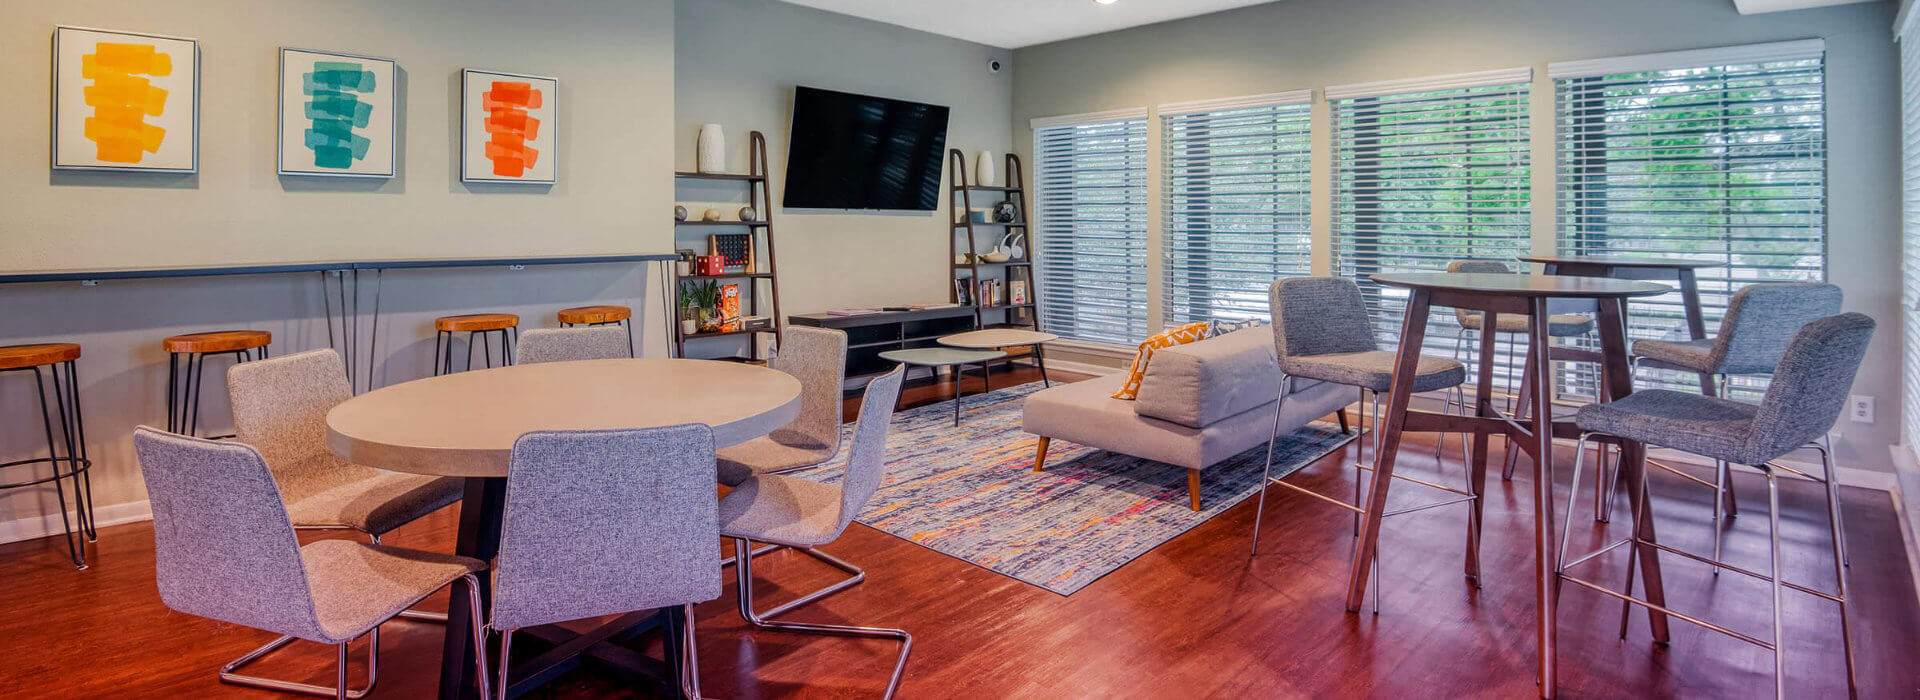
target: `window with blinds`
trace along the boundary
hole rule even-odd
[[[1548,69],[1556,90],[1557,242],[1562,254],[1621,255],[1688,258],[1714,263],[1697,271],[1709,335],[1716,327],[1733,292],[1749,283],[1824,279],[1826,231],[1824,49],[1819,39],[1784,43],[1555,64]],[[1631,338],[1688,339],[1679,294],[1632,302],[1629,310]],[[1690,374],[1648,371],[1639,374],[1642,385],[1698,390],[1697,378]],[[1593,394],[1596,370],[1571,369],[1569,393]],[[1766,385],[1762,378],[1735,378],[1735,398],[1756,399]]]
[[[1903,377],[1902,402],[1903,434],[1900,441],[1912,451],[1920,442],[1920,34],[1909,27],[1902,30],[1900,37],[1903,183],[1903,282],[1901,299],[1903,311]]]
[[[1450,261],[1470,259],[1508,261],[1530,251],[1529,68],[1327,89],[1333,119],[1332,238],[1334,271],[1361,284],[1382,344],[1396,343],[1407,298],[1406,290],[1380,287],[1368,278],[1382,272],[1444,271]],[[1452,315],[1436,309],[1428,328],[1428,352],[1451,357],[1458,331]]]
[[[1169,326],[1199,321],[1265,318],[1269,315],[1267,289],[1276,278],[1310,275],[1311,123],[1309,91],[1159,107],[1163,176],[1162,282],[1160,291],[1163,322]]]
[[[1034,150],[1037,169],[1035,200],[1038,219],[1038,288],[1041,323],[1051,333],[1094,344],[1137,345],[1147,334],[1147,119],[1143,111],[1034,121]]]

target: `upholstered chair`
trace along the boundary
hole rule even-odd
[[[296,529],[354,529],[372,536],[376,543],[384,533],[460,500],[463,488],[461,479],[402,474],[349,463],[335,456],[326,446],[326,412],[352,396],[342,359],[335,351],[322,349],[234,366],[227,375],[238,440],[253,446],[266,458]]]
[[[885,693],[890,698],[896,690],[912,647],[912,635],[897,629],[789,622],[769,618],[844,587],[847,583],[796,600],[763,613],[755,611],[751,550],[753,541],[772,543],[807,551],[836,540],[854,520],[880,486],[886,461],[885,446],[888,430],[906,367],[900,366],[867,384],[843,473],[836,483],[818,482],[797,477],[769,474],[750,477],[721,499],[719,506],[720,534],[734,541],[739,612],[744,620],[760,629],[816,634],[894,639],[903,643]]]
[[[842,399],[848,340],[843,330],[807,327],[787,327],[776,353],[767,366],[798,378],[802,385],[801,412],[793,422],[763,437],[718,450],[718,472],[720,483],[735,486],[756,475],[775,474],[816,466],[833,458],[838,451],[841,437]]]
[[[1856,686],[1848,609],[1845,539],[1831,446],[1824,439],[1843,409],[1875,327],[1874,320],[1855,312],[1814,320],[1790,334],[1763,399],[1756,405],[1685,392],[1661,390],[1639,391],[1613,402],[1583,406],[1574,418],[1582,433],[1581,446],[1597,437],[1685,451],[1725,463],[1748,465],[1766,477],[1769,506],[1769,567],[1764,574],[1724,563],[1717,554],[1710,559],[1659,544],[1659,549],[1770,583],[1773,633],[1769,642],[1738,634],[1731,635],[1773,651],[1777,696],[1784,697],[1785,659],[1781,604],[1784,589],[1791,587],[1838,604],[1850,692]],[[1825,486],[1837,593],[1828,593],[1782,581],[1781,508],[1777,481],[1783,473],[1821,483]],[[1633,557],[1645,546],[1643,525],[1652,522],[1644,470],[1633,508],[1633,531],[1628,549]],[[1594,553],[1569,561],[1566,546],[1572,521],[1568,519],[1556,568],[1560,576],[1589,588],[1606,590],[1597,583],[1572,576],[1567,570],[1598,555]],[[1819,476],[1773,461],[1804,447],[1821,455],[1822,472]],[[1584,449],[1578,449],[1568,510],[1577,496]],[[1606,546],[1606,550],[1629,543],[1625,540]]]
[[[135,430],[135,448],[152,505],[158,590],[165,604],[174,611],[277,633],[283,636],[222,668],[222,682],[347,699],[363,697],[378,679],[379,626],[454,581],[469,586],[472,600],[479,601],[475,573],[486,565],[470,558],[336,539],[299,545],[275,479],[259,451],[246,444],[181,436],[142,426]],[[329,687],[237,674],[238,669],[300,638],[337,647],[337,685]],[[347,657],[350,642],[368,636],[368,677],[363,689],[349,690]]]
[[[549,329],[537,329],[525,331],[519,335],[514,353],[516,364],[526,364],[567,361],[624,358],[631,357],[628,333],[620,326],[604,325]]]
[[[1717,389],[1708,395],[1727,396],[1730,376],[1771,374],[1782,358],[1787,345],[1806,323],[1840,313],[1844,295],[1838,286],[1824,283],[1765,283],[1746,286],[1733,295],[1716,333],[1712,338],[1686,341],[1640,340],[1633,342],[1634,367],[1692,372],[1709,379],[1703,386]],[[1716,522],[1738,514],[1733,484],[1726,463],[1716,463],[1714,488],[1719,496],[1714,516]],[[1721,553],[1722,528],[1715,527],[1715,557]]]
[[[692,424],[641,429],[529,433],[517,439],[510,458],[499,546],[492,573],[493,595],[488,627],[501,632],[498,697],[508,698],[511,643],[515,629],[657,608],[672,608],[682,646],[678,650],[680,679],[690,698],[699,698],[692,606],[720,596],[720,577],[712,431],[707,425]]]
[[[1296,381],[1316,381],[1358,388],[1363,416],[1369,394],[1374,398],[1375,459],[1380,451],[1380,394],[1389,391],[1397,352],[1378,349],[1367,307],[1358,283],[1345,277],[1284,278],[1270,285],[1270,303],[1277,363],[1283,376],[1275,408],[1275,420],[1269,442],[1250,556],[1256,555],[1267,487],[1274,484],[1327,500],[1334,500],[1271,477],[1274,444],[1279,438],[1280,413]],[[1422,355],[1416,365],[1412,388],[1415,393],[1450,389],[1464,382],[1466,368],[1457,360]],[[1359,527],[1361,489],[1366,479],[1356,477],[1354,503],[1344,505],[1353,512],[1356,535]],[[1469,528],[1478,533],[1477,517],[1470,517]]]

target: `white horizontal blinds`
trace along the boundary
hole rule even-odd
[[[1558,187],[1557,240],[1562,254],[1673,256],[1713,263],[1698,270],[1708,334],[1713,333],[1734,290],[1756,282],[1824,279],[1826,197],[1824,61],[1821,42],[1810,41],[1561,64],[1549,68],[1555,83]],[[1631,304],[1629,333],[1634,338],[1688,339],[1680,297],[1677,293]],[[1694,374],[1643,372],[1641,384],[1700,390]],[[1593,395],[1594,369],[1574,372],[1568,391]],[[1736,380],[1735,391],[1752,400],[1765,388],[1763,380]]]
[[[1311,117],[1308,92],[1218,102],[1161,106],[1160,117],[1163,177],[1162,303],[1164,324],[1171,326],[1188,322],[1264,318],[1268,315],[1267,288],[1277,278],[1310,274]]]
[[[1328,89],[1333,115],[1332,250],[1335,273],[1358,281],[1366,297],[1382,344],[1396,342],[1407,297],[1405,290],[1379,287],[1368,278],[1378,272],[1443,271],[1450,261],[1468,259],[1510,260],[1529,251],[1529,70],[1521,70]],[[1435,313],[1428,338],[1429,353],[1452,354],[1455,334],[1451,314]]]
[[[1920,32],[1906,30],[1900,35],[1901,71],[1901,97],[1903,128],[1903,277],[1902,294],[1903,316],[1903,434],[1901,441],[1910,451],[1920,444]]]
[[[1037,163],[1038,267],[1039,308],[1042,325],[1051,333],[1090,343],[1135,345],[1147,336],[1147,137],[1145,112],[1139,111],[1081,120],[1035,120],[1034,149]]]

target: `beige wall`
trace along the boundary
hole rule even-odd
[[[1830,279],[1844,288],[1848,309],[1868,313],[1882,324],[1853,391],[1877,397],[1880,414],[1874,424],[1841,422],[1839,449],[1845,465],[1886,471],[1899,420],[1899,259],[1900,183],[1897,57],[1892,39],[1893,2],[1743,17],[1723,0],[1289,0],[1238,10],[1017,50],[1014,59],[1014,142],[1022,153],[1030,151],[1032,118],[1392,79],[1527,66],[1535,68],[1534,202],[1537,249],[1552,249],[1551,85],[1543,77],[1549,62],[1821,37],[1828,47],[1829,219]],[[1325,108],[1318,107],[1316,198],[1323,213],[1327,194]],[[1314,216],[1318,268],[1326,269],[1327,216]]]
[[[768,135],[775,204],[783,189],[792,92],[796,84],[951,106],[949,145],[973,153],[984,148],[1002,154],[1012,140],[1006,117],[1012,107],[1011,71],[989,74],[988,58],[1009,59],[1008,51],[847,16],[826,13],[770,0],[682,0],[677,7],[675,163],[682,169],[693,170],[696,136],[701,123],[721,123],[728,136],[730,170],[746,169],[746,132],[757,129]],[[947,198],[943,189],[941,210],[932,214],[840,214],[802,213],[774,210],[783,313],[821,312],[830,308],[941,301],[948,298]],[[686,202],[724,198],[726,189],[683,185],[679,194]],[[729,219],[737,205],[722,210]]]
[[[673,4],[667,0],[573,0],[548,4],[490,0],[334,0],[312,3],[243,1],[0,0],[0,77],[20,98],[0,118],[0,270],[358,259],[650,252],[668,248],[673,126]],[[0,344],[61,340],[85,346],[79,369],[102,520],[145,512],[128,438],[135,424],[164,424],[165,358],[157,342],[169,333],[240,327],[274,331],[276,354],[327,346],[317,274],[0,287]],[[48,50],[56,23],[198,37],[202,54],[201,168],[197,176],[49,172]],[[383,181],[282,178],[274,175],[276,50],[283,45],[394,57],[403,71],[401,176]],[[436,315],[481,310],[521,312],[524,327],[552,326],[554,309],[581,303],[655,304],[646,275],[638,265],[596,265],[525,270],[395,271],[384,276],[378,372],[384,383],[426,374]],[[457,181],[457,75],[466,66],[557,76],[561,82],[561,171],[558,185],[469,187]],[[0,461],[38,453],[41,442],[30,377],[0,374]],[[8,522],[50,511],[50,490],[0,493],[0,541],[33,525]],[[206,422],[219,429],[228,425],[221,372],[207,383]],[[660,349],[658,316],[648,316],[649,349]]]

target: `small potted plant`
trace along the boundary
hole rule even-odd
[[[719,283],[714,280],[695,280],[682,282],[683,333],[700,332],[711,332],[719,327],[718,310],[720,301]],[[693,324],[694,331],[686,331],[687,324]]]

